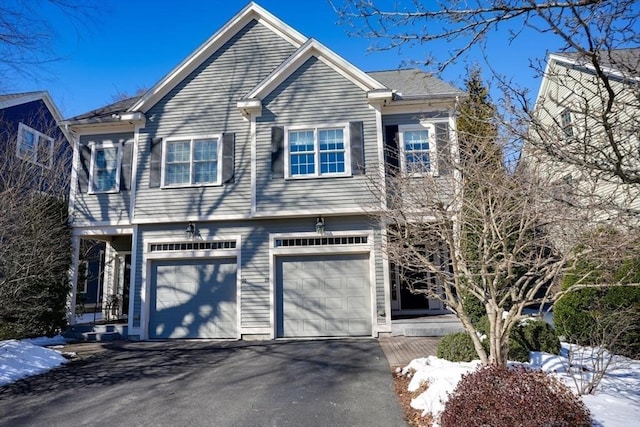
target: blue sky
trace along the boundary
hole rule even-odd
[[[120,93],[134,94],[139,88],[149,88],[175,67],[247,4],[247,0],[205,0],[161,1],[131,0],[131,1],[103,2],[97,16],[90,22],[74,22],[52,10],[51,15],[55,32],[54,50],[62,59],[44,66],[41,78],[16,81],[7,89],[12,92],[48,89],[65,118],[80,114],[109,103]],[[442,58],[447,55],[447,44],[440,43],[404,48],[400,51],[366,52],[371,40],[348,37],[346,27],[338,25],[338,18],[327,0],[258,0],[257,3],[306,36],[315,38],[353,64],[366,71],[396,69],[405,61],[424,57],[425,52],[432,51]],[[543,40],[539,34],[521,37],[516,45],[508,45],[505,34],[497,33],[491,35],[492,45],[490,56],[492,67],[501,73],[514,78],[515,82],[530,89],[534,98],[540,81],[528,66],[530,58],[544,58],[547,50],[552,51],[559,47],[550,44],[552,39]],[[439,76],[463,89],[464,62],[482,62],[477,52]]]

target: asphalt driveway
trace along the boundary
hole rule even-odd
[[[76,361],[43,375],[28,378],[0,388],[0,425],[29,426],[111,425],[128,426],[343,426],[406,426],[393,389],[389,366],[377,341],[373,339],[343,339],[337,340],[233,342],[172,341],[168,342],[124,342],[107,346],[106,350],[80,361]]]

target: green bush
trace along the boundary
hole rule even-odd
[[[527,319],[519,324],[511,331],[510,338],[511,340],[529,351],[540,351],[556,355],[560,354],[561,344],[555,329],[543,320],[537,320]]]
[[[604,346],[614,353],[634,358],[640,357],[640,301],[640,288],[636,286],[616,286],[607,288],[588,288],[576,290],[563,296],[554,306],[554,321],[559,335],[564,336],[567,341],[581,345]],[[615,281],[623,283],[640,283],[640,259],[627,261],[612,271],[594,273],[588,270],[589,266],[581,266],[564,278],[562,287],[567,290],[586,270],[589,275],[589,281],[594,283]]]
[[[464,312],[468,315],[473,325],[477,325],[482,319],[486,317],[486,310],[482,303],[475,296],[468,294],[463,297],[463,308]]]
[[[535,371],[524,368],[508,368],[490,364],[464,376],[448,399],[440,418],[441,427],[476,426],[515,426],[528,427],[551,426],[592,426],[589,412],[579,397],[558,380],[540,371]]]
[[[530,351],[541,351],[553,354],[560,354],[560,342],[554,328],[542,320],[534,320],[528,319],[512,329],[509,339],[509,360],[523,362],[530,362]],[[470,335],[462,332],[448,335],[442,338],[438,345],[437,352],[438,357],[455,362],[479,359]],[[478,324],[478,330],[488,335],[489,326],[488,319],[486,315]],[[483,345],[488,352],[488,341],[484,340]]]
[[[473,344],[471,337],[466,332],[459,332],[444,336],[440,341],[437,348],[437,357],[454,362],[467,362],[478,359],[478,355]]]

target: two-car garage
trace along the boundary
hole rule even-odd
[[[182,338],[233,339],[250,332],[242,329],[242,311],[249,313],[260,311],[271,312],[271,319],[262,329],[274,338],[370,336],[372,332],[372,269],[369,250],[362,248],[341,253],[335,248],[316,248],[317,252],[296,248],[286,248],[269,254],[273,261],[269,275],[271,285],[265,283],[262,304],[257,308],[245,304],[252,298],[246,298],[244,307],[239,306],[242,296],[242,286],[256,286],[240,279],[242,273],[238,266],[239,252],[233,248],[226,256],[199,256],[195,253],[176,253],[166,257],[156,253],[147,258],[147,273],[149,288],[148,339]]]

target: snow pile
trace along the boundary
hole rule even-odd
[[[619,356],[615,356],[595,395],[582,396],[583,401],[590,411],[594,425],[606,427],[624,427],[636,424],[640,417],[640,361]],[[424,415],[430,413],[436,420],[444,408],[449,393],[453,391],[463,374],[474,371],[480,365],[479,361],[454,363],[432,356],[425,358],[415,359],[401,371],[405,375],[413,375],[408,387],[409,392],[417,391],[424,382],[429,384],[428,388],[411,402],[411,407],[422,411]],[[531,362],[523,365],[542,370],[555,376],[576,392],[575,379],[582,380],[594,362],[591,358],[595,353],[592,349],[575,347],[563,342],[561,355],[555,355],[539,352],[531,352]],[[570,370],[568,355],[569,350],[573,351],[573,366]],[[520,363],[512,362],[511,367]]]
[[[68,361],[60,352],[50,348],[40,347],[43,345],[59,345],[64,344],[64,338],[60,337],[54,337],[54,339],[46,338],[40,338],[28,340],[16,340],[0,341],[0,386],[13,382],[25,377],[43,373]]]

